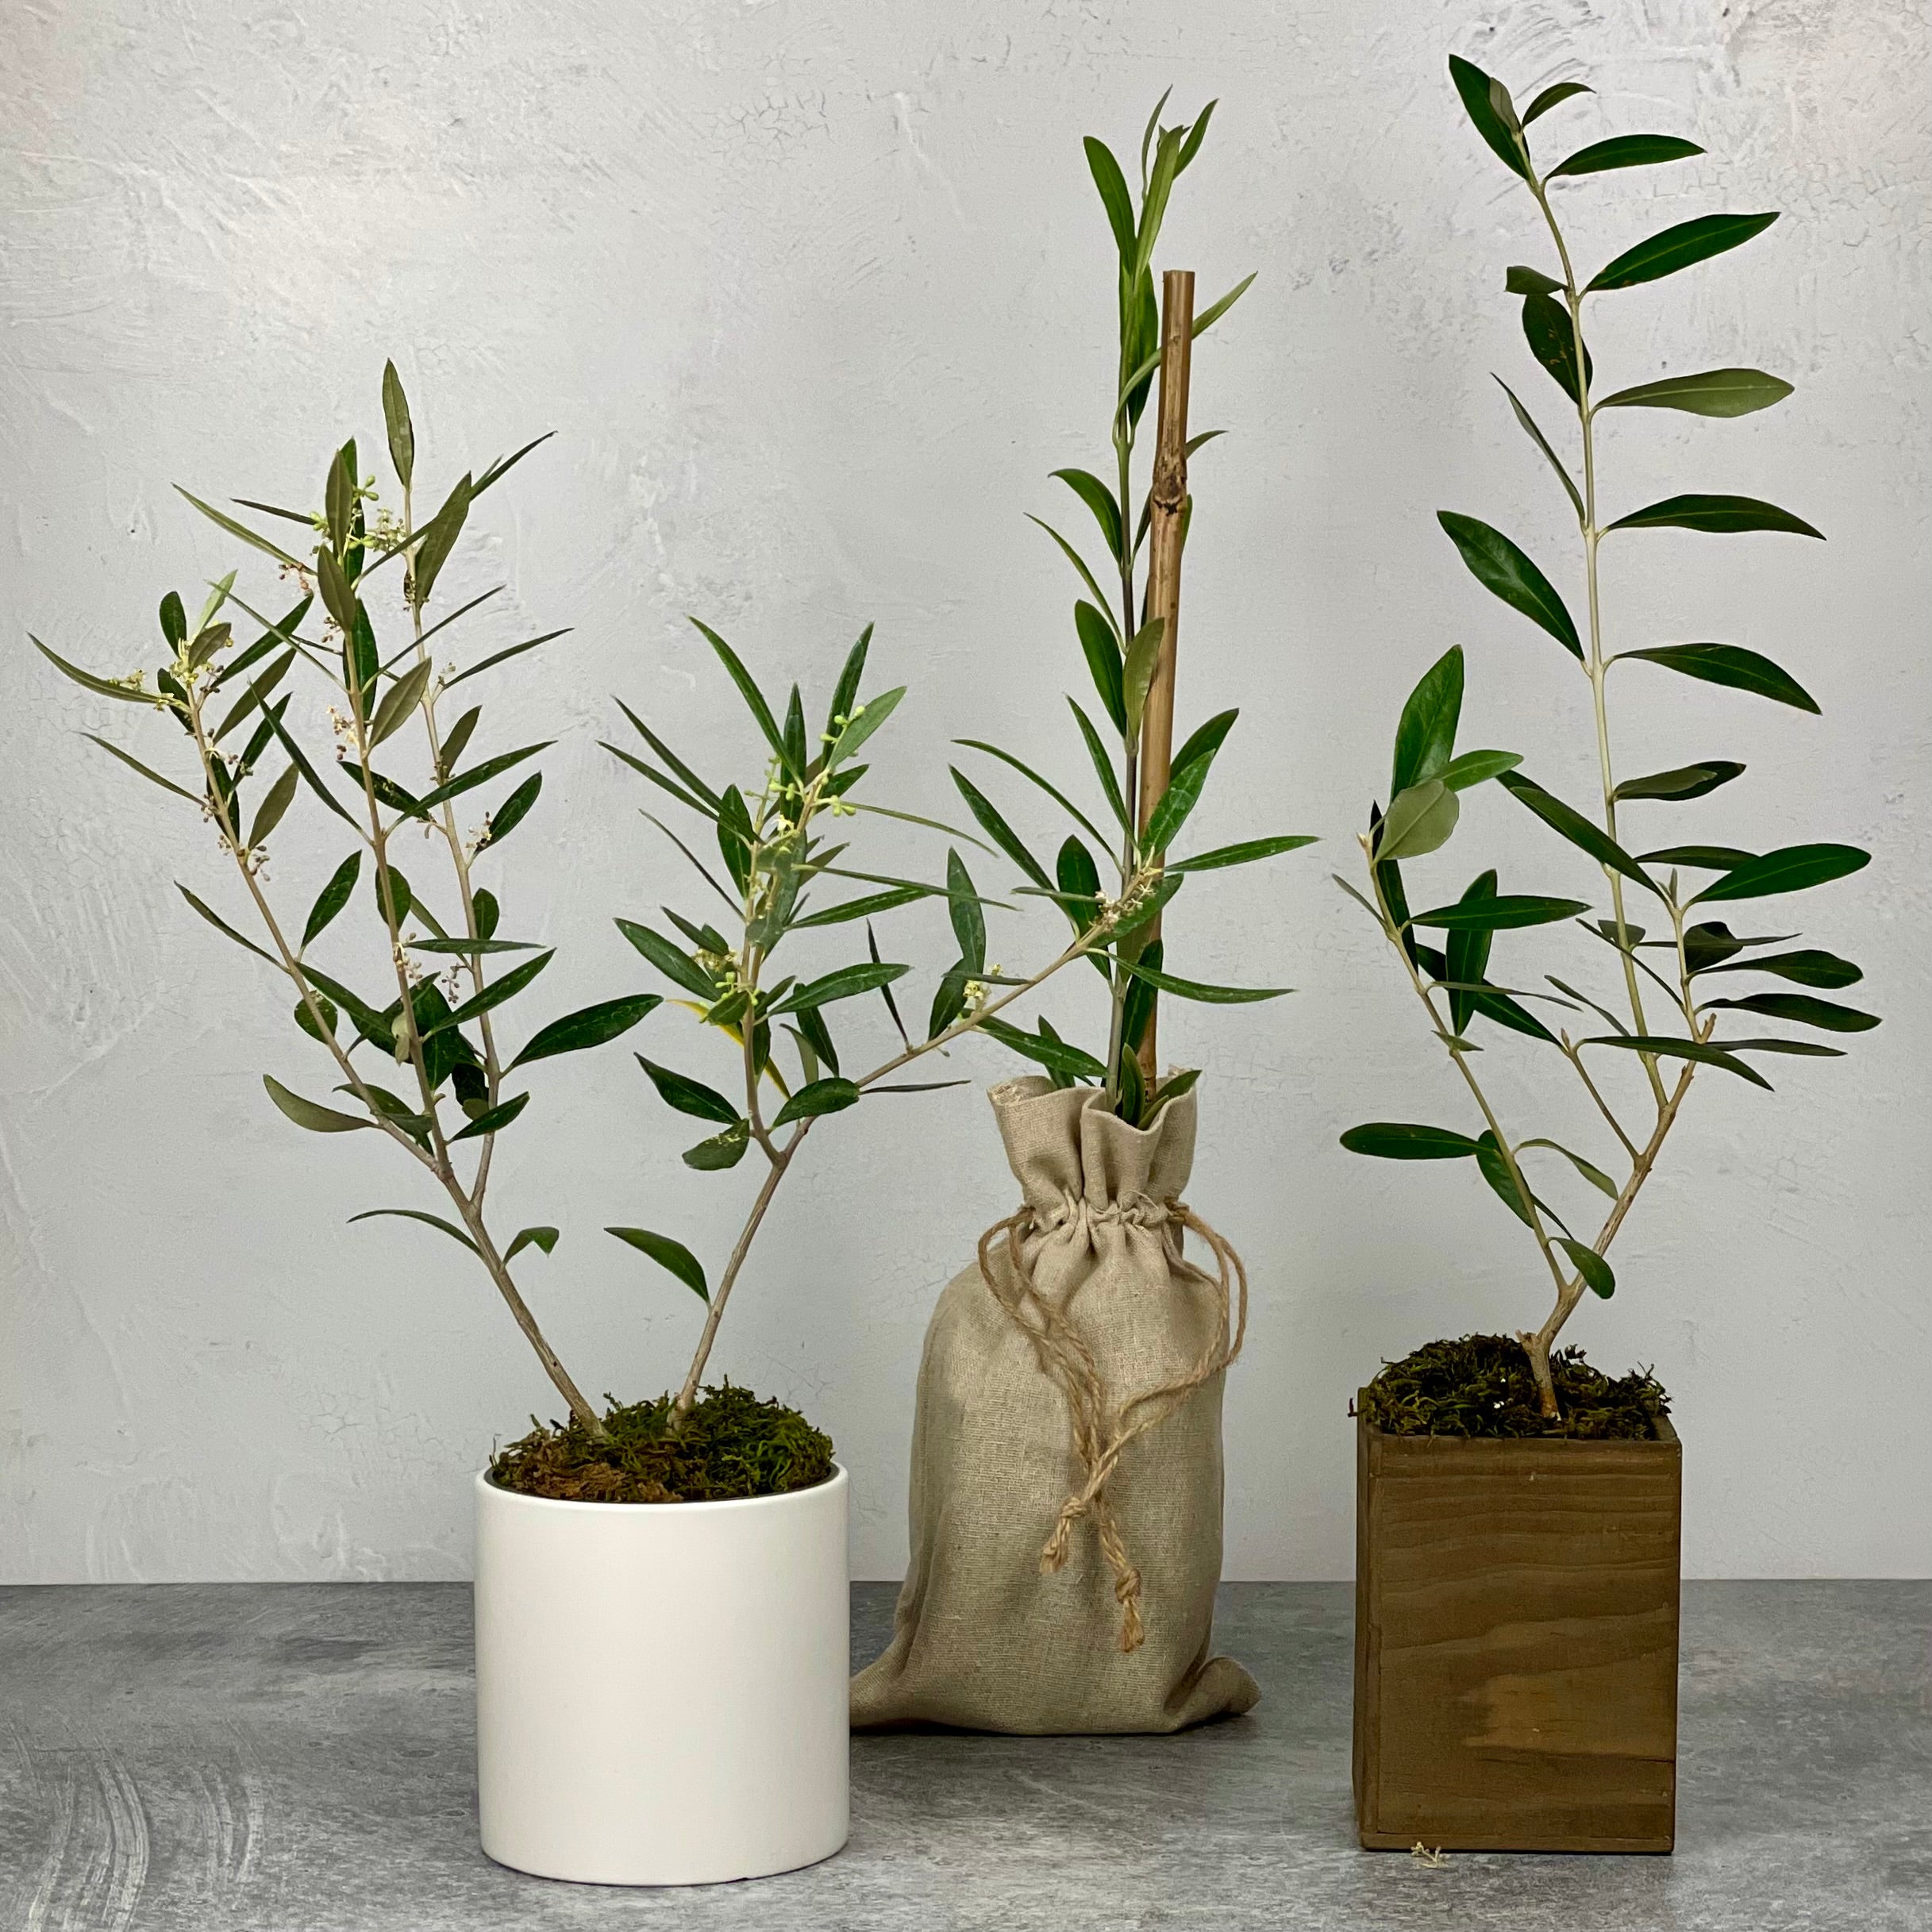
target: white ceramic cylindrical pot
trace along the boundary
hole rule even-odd
[[[847,1476],[841,1468],[825,1484],[775,1497],[673,1505],[583,1503],[526,1497],[478,1478],[475,1600],[480,1826],[483,1850],[499,1863],[541,1876],[610,1884],[684,1884],[740,1880],[787,1871],[829,1857],[845,1842],[849,1824]]]

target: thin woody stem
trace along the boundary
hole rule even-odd
[[[1386,935],[1402,960],[1411,984],[1428,1015],[1434,1031],[1441,1041],[1480,1107],[1522,1202],[1526,1222],[1553,1275],[1561,1298],[1565,1283],[1564,1270],[1555,1257],[1553,1245],[1541,1222],[1535,1200],[1522,1175],[1514,1151],[1493,1107],[1450,1028],[1445,1026],[1434,1006],[1431,991],[1423,982],[1389,908],[1368,840],[1361,841],[1369,862],[1369,875]]]
[[[1603,812],[1606,832],[1613,841],[1618,838],[1614,775],[1606,699],[1598,552],[1603,532],[1598,523],[1593,414],[1584,375],[1587,352],[1582,321],[1582,298],[1564,237],[1550,206],[1545,185],[1531,175],[1528,183],[1552,237],[1563,272],[1564,298],[1570,318],[1575,364],[1576,402],[1581,441],[1584,508],[1581,523],[1586,573],[1589,656],[1585,668],[1591,685]],[[1627,995],[1636,1032],[1641,1036],[1649,1032],[1636,972],[1630,953],[1622,877],[1607,865],[1603,868],[1608,881]],[[1665,1088],[1654,1054],[1640,1055],[1658,1109],[1665,1106]]]
[[[773,1139],[759,1117],[754,1046],[756,1022],[753,1008],[747,1007],[743,1032],[749,1122],[770,1165],[716,1288],[708,1299],[707,1314],[691,1365],[674,1403],[674,1423],[689,1414],[694,1406],[727,1303],[779,1187],[815,1120],[807,1116],[783,1144]],[[910,1063],[946,1047],[1088,952],[1106,936],[1105,924],[1092,926],[1040,972],[979,1007],[926,1042],[909,1047],[852,1082],[862,1090]],[[811,811],[804,809],[795,832],[802,837]],[[752,889],[748,886],[745,911],[748,925],[753,911]],[[756,962],[752,962],[754,999]],[[753,956],[748,941],[745,956]]]
[[[1694,1064],[1686,1065],[1667,1097],[1648,1144],[1635,1156],[1632,1171],[1592,1245],[1595,1253],[1606,1253],[1653,1168],[1691,1085],[1695,1069]],[[1541,1329],[1534,1334],[1520,1334],[1518,1337],[1530,1355],[1545,1402],[1545,1414],[1556,1415],[1549,1360],[1556,1341],[1584,1291],[1585,1285],[1580,1273],[1560,1287],[1557,1304]]]
[[[398,1017],[407,1026],[412,1058],[423,1092],[434,1151],[427,1151],[383,1113],[353,1062],[325,1022],[318,1000],[253,873],[233,810],[214,779],[214,752],[206,737],[198,682],[187,681],[191,720],[218,829],[237,865],[285,972],[297,987],[317,1037],[325,1044],[375,1125],[436,1176],[461,1218],[483,1265],[549,1377],[579,1424],[597,1439],[606,1434],[600,1420],[548,1341],[483,1222],[481,1176],[473,1194],[466,1193],[455,1175],[436,1115],[419,1039],[415,1033],[410,986],[402,967],[402,948],[389,895],[381,888],[387,837],[370,783],[367,730],[359,691],[344,686],[352,715],[371,829],[364,837],[376,856],[379,902],[402,997]]]

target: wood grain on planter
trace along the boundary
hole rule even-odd
[[[1354,1781],[1360,1843],[1371,1849],[1408,1849],[1417,1842],[1461,1849],[1668,1852],[1674,1842],[1681,1453],[1668,1420],[1653,1441],[1489,1441],[1391,1436],[1359,1421]]]

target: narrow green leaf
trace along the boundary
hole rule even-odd
[[[1577,1044],[1608,1045],[1662,1056],[1684,1059],[1718,1066],[1769,1091],[1770,1083],[1745,1063],[1722,1046],[1671,1037],[1626,1034],[1585,1039]]]
[[[1522,115],[1522,124],[1526,127],[1543,114],[1562,102],[1576,95],[1594,91],[1586,83],[1570,81],[1554,84],[1540,92]]]
[[[1156,617],[1147,622],[1134,637],[1125,653],[1122,673],[1123,705],[1126,719],[1126,735],[1130,742],[1138,738],[1148,692],[1159,662],[1165,620]]]
[[[1608,869],[1620,873],[1659,897],[1662,895],[1636,860],[1595,825],[1518,771],[1500,774],[1497,782],[1547,824]]]
[[[1582,1242],[1566,1236],[1559,1237],[1560,1244],[1593,1293],[1603,1299],[1609,1299],[1614,1291],[1615,1277],[1609,1263],[1595,1251]]]
[[[529,757],[549,748],[555,741],[546,741],[487,759],[427,794],[417,802],[417,811],[421,814],[490,780]]]
[[[702,780],[630,707],[618,699],[619,708],[656,755],[674,772],[679,781],[714,815],[722,808],[722,796]],[[849,699],[833,714],[835,718],[845,721],[855,700]],[[854,653],[863,664],[861,648],[855,645]],[[870,637],[870,627],[860,641],[861,647]]]
[[[1134,248],[1135,224],[1131,199],[1118,161],[1105,143],[1091,136],[1083,138],[1083,148],[1089,167],[1105,209],[1119,256],[1123,264],[1131,260]]]
[[[450,679],[445,688],[448,689],[547,643],[571,633],[571,627],[567,626],[547,633],[497,652],[462,671]]]
[[[413,479],[414,445],[412,421],[404,389],[392,360],[385,363],[382,391],[388,448],[398,479],[405,491],[410,487]]]
[[[668,939],[640,923],[618,917],[614,923],[635,949],[675,983],[708,1003],[719,998],[722,988],[712,975]]]
[[[1427,780],[1441,778],[1452,759],[1464,694],[1464,662],[1461,648],[1452,647],[1423,675],[1405,701],[1396,731],[1390,791],[1391,799]]]
[[[1230,310],[1256,279],[1258,271],[1251,273],[1197,315],[1192,322],[1190,341],[1196,340]],[[1195,444],[1190,443],[1190,454]]]
[[[1746,768],[1743,764],[1727,760],[1706,760],[1691,765],[1622,782],[1615,787],[1613,795],[1616,802],[1644,799],[1682,802],[1703,796],[1741,775]]]
[[[1097,477],[1088,471],[1076,468],[1067,468],[1050,472],[1054,478],[1065,483],[1090,510],[1101,530],[1108,556],[1118,557],[1123,541],[1122,510],[1111,491]]]
[[[639,1054],[635,1056],[665,1103],[679,1112],[702,1118],[732,1124],[740,1119],[740,1110],[730,1099],[711,1087],[659,1064]]]
[[[1499,376],[1495,378],[1508,398],[1518,423],[1536,445],[1563,485],[1580,523],[1584,521],[1586,514],[1583,500],[1574,480],[1535,421],[1509,385]]]
[[[452,1142],[486,1137],[496,1133],[514,1121],[527,1105],[529,1097],[527,1092],[506,1100],[476,1116],[468,1125],[449,1137]]]
[[[1481,983],[1486,974],[1495,929],[1480,925],[1451,929],[1445,948],[1446,978],[1455,983],[1449,993],[1451,1031],[1460,1036],[1464,1032],[1475,1010],[1472,993],[1464,989]],[[1499,874],[1491,868],[1474,879],[1461,896],[1459,904],[1471,906],[1496,898]]]
[[[720,1132],[684,1150],[680,1158],[687,1166],[700,1172],[727,1171],[741,1162],[750,1144],[750,1121],[741,1118]]]
[[[1518,768],[1522,761],[1521,755],[1496,750],[1479,750],[1465,752],[1453,759],[1440,774],[1442,783],[1452,791],[1461,791]]]
[[[372,892],[379,913],[387,924],[398,928],[406,921],[415,902],[411,887],[398,868],[379,864],[372,879]]]
[[[702,622],[693,617],[688,619],[710,644],[735,685],[760,730],[781,764],[789,770],[788,754],[778,723],[756,683],[731,646]],[[802,781],[803,772],[793,772],[791,775]]]
[[[709,1294],[704,1269],[689,1249],[670,1237],[642,1229],[612,1226],[605,1230],[648,1255],[692,1290],[708,1307]]]
[[[660,995],[645,993],[602,1002],[559,1018],[541,1028],[510,1064],[510,1069],[561,1054],[596,1047],[622,1035],[663,1003]]]
[[[1458,821],[1460,806],[1456,795],[1438,778],[1430,778],[1404,791],[1394,799],[1383,821],[1376,849],[1378,863],[1391,863],[1422,856],[1441,848],[1451,837]]]
[[[1513,173],[1528,179],[1529,170],[1518,143],[1498,106],[1495,94],[1500,92],[1505,102],[1508,97],[1487,74],[1467,60],[1452,55],[1449,62],[1450,75],[1468,117],[1484,140]]]
[[[398,783],[381,773],[371,771],[368,775],[368,787],[377,802],[408,817],[421,816],[421,801]],[[364,781],[364,768],[352,760],[344,759],[337,768],[360,787]]]
[[[791,930],[823,926],[865,918],[910,903],[927,896],[937,896],[937,889],[907,886],[861,896],[792,920]]]
[[[1768,658],[1741,646],[1704,642],[1641,649],[1620,653],[1615,661],[1639,660],[1658,664],[1693,678],[1754,693],[1817,715],[1820,709],[1816,702],[1790,675]]]
[[[1068,703],[1074,714],[1097,778],[1110,809],[1123,830],[1131,829],[1119,779],[1095,726],[1079,705],[1069,698]]]
[[[360,828],[354,815],[327,789],[294,739],[281,723],[279,710],[271,706],[264,712],[276,738],[315,795],[333,813],[360,833]]]
[[[994,805],[957,768],[949,768],[953,780],[976,820],[1005,854],[1037,884],[1051,891],[1053,882]]]
[[[459,957],[485,956],[508,953],[541,950],[541,943],[480,938],[460,935],[453,937],[442,937],[429,939],[409,939],[405,942],[411,950],[437,955]]]
[[[496,896],[487,889],[479,888],[472,895],[475,928],[479,939],[487,940],[495,933],[500,920],[500,909]]]
[[[1850,961],[1820,949],[1806,949],[1746,960],[1733,958],[1749,942],[1733,939],[1726,928],[1717,926],[1691,929],[1697,933],[1722,933],[1723,940],[1714,946],[1707,941],[1702,955],[1689,958],[1692,972],[1707,974],[1734,972],[1763,972],[1805,985],[1829,989],[1842,988],[1862,980],[1862,969]],[[1687,933],[1687,956],[1691,953]]]
[[[990,742],[972,739],[956,739],[953,742],[967,748],[979,750],[999,760],[1019,773],[1056,802],[1103,847],[1109,842],[1096,826],[1056,786],[1019,759]]]
[[[1105,1079],[1106,1069],[1103,1062],[1080,1048],[1056,1038],[1029,1033],[996,1018],[979,1021],[977,1029],[1008,1048],[1057,1072],[1081,1080],[1097,1081]]]
[[[1761,500],[1741,496],[1694,493],[1671,497],[1618,519],[1607,529],[1676,528],[1720,533],[1763,530],[1795,533],[1822,540],[1822,533],[1792,514]]]
[[[1595,406],[1599,410],[1615,406],[1665,407],[1711,418],[1737,418],[1773,406],[1792,393],[1792,385],[1765,372],[1746,368],[1725,368],[1640,384],[1602,398]]]
[[[370,1127],[373,1123],[369,1120],[319,1105],[291,1091],[271,1076],[264,1076],[264,1084],[271,1099],[283,1113],[298,1125],[314,1132],[340,1133]]]
[[[197,806],[202,802],[194,794],[163,776],[110,741],[91,733],[84,733],[81,735],[158,787]]]
[[[1522,310],[1522,326],[1526,341],[1534,357],[1570,398],[1580,406],[1587,396],[1594,375],[1586,344],[1580,378],[1575,324],[1567,306],[1545,293],[1534,291],[1525,296]]]
[[[509,1000],[525,988],[550,963],[555,951],[548,951],[504,975],[431,1026],[421,1030],[425,1038],[458,1026]]]
[[[1808,889],[1850,875],[1869,864],[1870,853],[1845,844],[1806,844],[1780,849],[1739,865],[1716,880],[1690,902],[1761,898]]]
[[[1532,620],[1580,660],[1584,653],[1577,631],[1564,603],[1534,562],[1507,537],[1479,520],[1455,513],[1438,512],[1438,522],[1455,545],[1470,573],[1499,598]]]
[[[559,1230],[551,1226],[531,1226],[519,1230],[505,1251],[503,1258],[507,1263],[527,1247],[535,1246],[547,1256],[552,1253],[559,1238]]]
[[[1558,1153],[1571,1163],[1579,1174],[1600,1192],[1613,1200],[1618,1197],[1619,1190],[1615,1182],[1601,1170],[1578,1154],[1553,1140],[1538,1138],[1522,1141],[1516,1149],[1518,1155],[1530,1148],[1541,1147]]]
[[[895,687],[865,702],[851,718],[826,755],[827,768],[831,770],[850,758],[868,737],[887,719],[904,696],[906,687]]]
[[[828,739],[839,729],[855,710],[874,627],[871,623],[867,624],[848,654],[833,692],[826,730]]]
[[[976,976],[985,968],[986,930],[984,916],[970,876],[956,850],[949,849],[947,871],[950,922],[960,949],[960,957]]]
[[[66,660],[30,633],[29,641],[40,653],[74,682],[97,694],[149,706],[157,705],[156,695],[94,675]]]
[[[1499,989],[1487,985],[1468,993],[1472,1014],[1488,1018],[1507,1029],[1552,1045],[1559,1044],[1555,1035],[1514,998]]]
[[[411,601],[419,606],[427,602],[436,581],[460,537],[475,495],[488,485],[473,487],[471,475],[466,472],[459,480],[441,509],[418,535],[410,563]]]
[[[1433,1160],[1470,1157],[1478,1153],[1477,1141],[1468,1136],[1452,1130],[1419,1124],[1400,1122],[1370,1122],[1350,1129],[1340,1136],[1341,1145],[1352,1153],[1381,1158],[1399,1160]]]
[[[1503,1153],[1501,1145],[1493,1132],[1486,1130],[1478,1138],[1476,1154],[1480,1172],[1493,1191],[1526,1226],[1534,1226],[1530,1199],[1526,1199],[1519,1182]],[[1539,1199],[1534,1205],[1547,1214],[1549,1210]]]
[[[299,775],[293,764],[286,768],[264,798],[247,835],[246,845],[250,850],[259,849],[279,823],[293,800]]]
[[[1109,622],[1095,606],[1081,598],[1075,605],[1076,633],[1093,682],[1103,706],[1118,730],[1125,734],[1127,725],[1123,691],[1123,663],[1120,645]]]
[[[1836,1032],[1857,1032],[1871,1030],[1880,1023],[1880,1017],[1849,1006],[1804,995],[1765,992],[1734,999],[1722,999],[1704,1002],[1704,1009],[1734,1009]]]
[[[1499,895],[1479,902],[1444,906],[1411,915],[1411,925],[1451,929],[1480,928],[1494,930],[1514,929],[1566,920],[1588,910],[1587,902],[1539,895]]]
[[[478,845],[479,852],[500,842],[523,818],[534,804],[542,788],[542,775],[536,772],[520,783],[487,818],[483,837]]]
[[[1189,166],[1198,153],[1204,139],[1218,101],[1210,100],[1189,130],[1180,148],[1175,171],[1177,178]]]
[[[1661,278],[1738,246],[1754,237],[1778,218],[1776,212],[1748,215],[1718,214],[1699,217],[1659,232],[1618,256],[1591,279],[1586,293],[1629,287]]]
[[[187,888],[177,882],[177,889],[198,914],[235,943],[273,964],[280,964],[270,953],[242,935]]]
[[[906,964],[876,962],[849,966],[794,987],[768,1010],[774,1016],[806,1008],[817,1008],[881,987],[903,976],[911,969]]]
[[[1515,294],[1553,294],[1561,292],[1564,286],[1562,282],[1530,266],[1518,264],[1511,266],[1506,271],[1505,292]]]
[[[844,1110],[857,1103],[861,1097],[860,1089],[849,1080],[833,1076],[810,1083],[795,1093],[781,1108],[772,1123],[775,1127]]]
[[[176,485],[177,493],[216,525],[288,567],[300,571],[307,568],[279,547]]]
[[[1076,548],[1055,528],[1030,513],[1029,518],[1050,536],[1075,568],[1095,604],[1118,639],[1122,629],[1109,601],[1089,567]]]
[[[212,743],[219,744],[235,725],[244,719],[271,695],[294,664],[298,653],[291,648],[267,668],[252,682],[213,733]]]
[[[1164,853],[1178,836],[1199,799],[1219,748],[1238,717],[1238,710],[1230,709],[1211,718],[1196,730],[1172,758],[1168,785],[1149,815],[1141,841],[1143,854]]]
[[[312,995],[319,1014],[319,1025],[316,1013],[312,1014],[307,999],[298,999],[292,1011],[292,1016],[298,1026],[310,1037],[325,1045],[335,1038],[339,1013],[333,1002],[318,992]]]
[[[1185,874],[1245,864],[1303,848],[1318,841],[1313,835],[1280,835],[1242,841],[1168,863],[1168,872]]]
[[[1221,986],[1193,981],[1123,959],[1120,962],[1124,970],[1139,979],[1174,996],[1204,1003],[1228,1004],[1254,1003],[1284,996],[1295,989],[1283,987],[1245,988]]]
[[[480,1253],[475,1242],[467,1233],[451,1222],[433,1214],[414,1210],[368,1210],[349,1218],[351,1224],[369,1218],[386,1217],[409,1218],[433,1227],[449,1235],[474,1253]]]
[[[556,433],[551,431],[533,439],[506,457],[498,460],[477,480],[471,494],[472,498],[483,493],[525,456],[550,439]]]
[[[1545,179],[1576,176],[1640,165],[1653,165],[1695,156],[1705,152],[1701,147],[1679,137],[1651,134],[1629,134],[1614,137],[1585,146],[1549,170]]]

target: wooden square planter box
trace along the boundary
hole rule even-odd
[[[1391,1436],[1359,1418],[1353,1783],[1360,1844],[1368,1848],[1666,1853],[1673,1849],[1680,1578],[1681,1445],[1666,1420],[1651,1441],[1473,1440]]]

